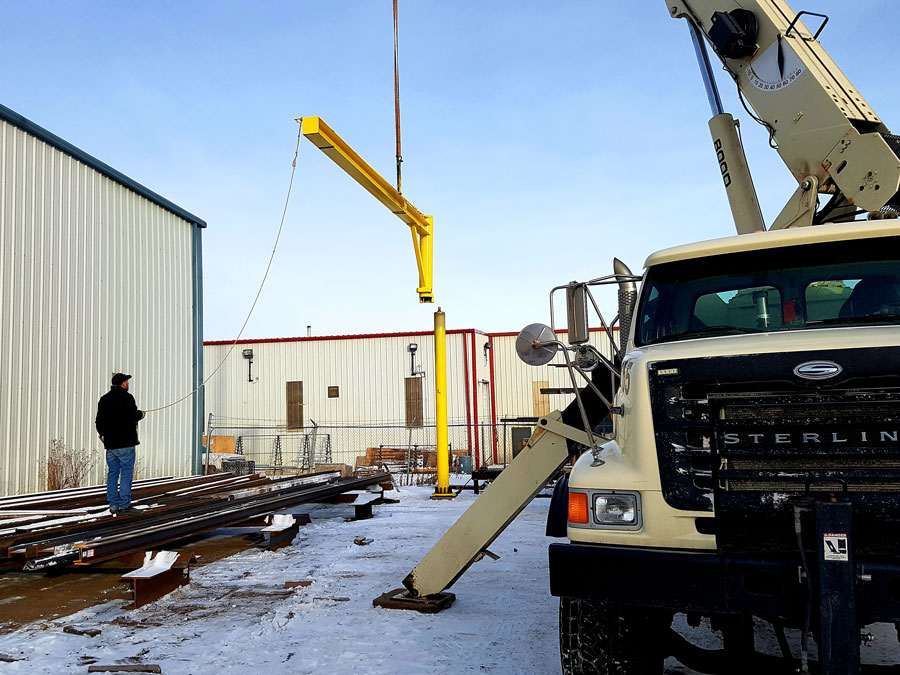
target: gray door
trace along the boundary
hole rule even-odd
[[[532,433],[532,427],[511,427],[512,451],[513,458],[515,458],[525,446],[530,438]]]

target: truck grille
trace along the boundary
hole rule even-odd
[[[794,506],[835,493],[854,504],[855,552],[873,556],[894,555],[900,532],[900,374],[895,364],[900,363],[900,348],[876,348],[823,353],[811,352],[696,359],[660,362],[650,365],[650,388],[657,453],[664,500],[674,508],[715,512],[715,518],[698,519],[698,530],[715,534],[719,552],[746,552],[795,553]],[[793,374],[794,366],[813,359],[839,362],[844,371],[827,382],[803,380]],[[804,515],[804,532],[814,531],[808,515]],[[804,546],[815,552],[815,542],[810,540]]]
[[[676,509],[719,511],[726,493],[759,493],[750,501],[788,508],[786,497],[816,492],[900,493],[900,375],[882,372],[887,365],[899,363],[900,348],[877,348],[824,353],[811,352],[696,359],[651,363],[650,378],[654,427],[664,499]],[[803,380],[792,373],[797,364],[816,359],[838,360],[844,369],[840,376],[825,382]]]
[[[818,492],[900,492],[900,392],[888,390],[869,391],[844,390],[824,393],[734,395],[710,393],[709,402],[712,412],[717,462],[715,473],[717,489],[725,491],[753,491],[795,493]]]

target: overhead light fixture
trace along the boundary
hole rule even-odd
[[[418,347],[417,343],[408,343],[407,350],[410,356],[410,377],[424,377],[424,371],[416,368],[416,358],[415,358]]]
[[[248,360],[248,382],[253,382],[252,375],[252,361],[254,354],[253,349],[242,349],[242,355],[244,359]]]

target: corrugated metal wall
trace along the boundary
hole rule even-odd
[[[476,466],[494,463],[495,433],[491,426],[494,417],[493,410],[494,396],[491,375],[491,364],[492,354],[491,339],[488,335],[477,331],[469,331],[467,335],[468,346],[470,350],[470,362],[471,385],[470,390],[475,393],[471,396],[471,419],[473,424],[471,445],[477,457]]]
[[[153,408],[173,401],[192,390],[192,243],[193,225],[48,144],[6,122],[0,120],[0,361],[0,494],[44,489],[42,477],[50,439],[60,439],[70,448],[94,453],[94,466],[88,481],[103,482],[106,464],[93,424],[98,397],[108,390],[111,373],[120,370],[134,375],[132,391],[140,408]],[[191,459],[191,401],[151,415],[140,425],[139,477],[188,473]]]
[[[495,363],[495,392],[498,420],[502,417],[535,416],[535,408],[536,402],[532,384],[546,382],[547,388],[568,388],[573,386],[566,367],[556,367],[557,364],[564,364],[564,360],[559,353],[547,366],[536,367],[527,365],[518,358],[515,349],[516,335],[493,336]],[[589,342],[608,358],[612,357],[609,341],[601,331],[591,329]],[[550,394],[549,399],[549,410],[563,410],[574,398],[573,394]],[[558,331],[561,340],[565,341],[565,331]],[[583,387],[585,383],[579,378],[578,386]]]
[[[330,337],[241,342],[232,349],[230,344],[206,344],[203,358],[208,374],[223,364],[206,388],[207,412],[218,419],[212,435],[250,436],[268,425],[284,425],[287,417],[286,382],[303,381],[304,420],[308,431],[311,421],[330,427],[353,425],[403,425],[405,417],[404,379],[410,375],[409,343],[417,343],[416,365],[425,371],[425,424],[434,425],[434,358],[432,334],[399,334],[346,337]],[[503,422],[505,418],[530,417],[567,406],[573,394],[540,395],[540,387],[572,387],[566,370],[549,366],[534,368],[521,363],[515,352],[515,335],[491,335],[471,330],[447,332],[448,412],[451,449],[471,451],[481,464],[512,459],[512,427],[530,424]],[[327,430],[349,447],[335,448],[336,460],[350,463],[368,447],[394,447],[407,442],[401,433],[387,429],[359,430],[350,435],[336,428]],[[422,446],[434,444],[433,430],[425,430],[408,441]],[[608,356],[611,352],[603,334],[591,332],[591,342]],[[252,367],[242,355],[243,349],[253,349]],[[339,398],[328,398],[329,386],[339,386]],[[563,363],[559,355],[553,363]]]
[[[425,424],[434,424],[434,341],[432,335],[410,334],[351,338],[307,338],[295,340],[241,342],[231,350],[230,344],[207,344],[203,350],[207,377],[221,363],[221,367],[206,387],[206,411],[216,416],[285,423],[286,417],[286,382],[303,381],[304,420],[314,420],[318,423],[403,423],[405,419],[404,379],[410,376],[410,356],[407,350],[409,343],[417,343],[416,366],[425,372],[424,399]],[[462,337],[460,333],[447,334],[447,364],[448,418],[452,421],[465,421]],[[253,349],[252,368],[241,354],[244,349]],[[328,398],[329,386],[339,386],[338,398]]]
[[[518,426],[528,426],[528,423],[520,424],[502,421],[518,417],[535,417],[553,410],[563,410],[574,398],[574,394],[558,394],[540,395],[540,388],[569,388],[573,387],[567,368],[553,365],[565,363],[560,353],[546,366],[536,367],[527,365],[519,359],[515,349],[516,334],[503,334],[492,337],[494,358],[494,383],[498,444],[498,456],[502,463],[505,449],[506,461],[510,461],[513,445],[512,428]],[[612,349],[604,332],[592,329],[590,333],[590,343],[608,358],[612,358]],[[586,385],[580,376],[576,384],[580,388]],[[565,341],[565,331],[558,331],[561,340]]]
[[[206,409],[217,421],[210,434],[230,436],[272,434],[263,427],[285,424],[287,417],[286,382],[303,382],[303,415],[305,430],[311,429],[313,420],[318,425],[357,428],[328,430],[334,440],[333,460],[351,464],[370,447],[400,447],[408,444],[427,449],[435,444],[434,423],[434,340],[432,334],[396,334],[383,336],[306,338],[294,340],[243,342],[231,349],[230,344],[207,344],[204,349],[204,364],[208,374],[221,367],[206,387]],[[463,349],[464,336],[459,332],[447,332],[447,391],[451,449],[466,450],[466,354]],[[406,416],[405,379],[410,377],[412,369],[408,345],[416,343],[415,368],[424,372],[423,393],[424,428],[410,434],[404,431]],[[297,432],[290,432],[278,441],[291,453],[298,446]],[[244,349],[253,349],[253,366],[241,355]],[[328,388],[339,387],[337,398],[328,398]]]

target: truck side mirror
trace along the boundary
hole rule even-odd
[[[550,327],[539,323],[534,323],[523,328],[516,340],[516,351],[520,359],[529,366],[543,366],[550,362],[558,352],[559,344],[553,331]]]
[[[582,344],[589,341],[587,294],[586,284],[571,282],[566,288],[567,321],[568,331],[568,344],[573,345]]]

